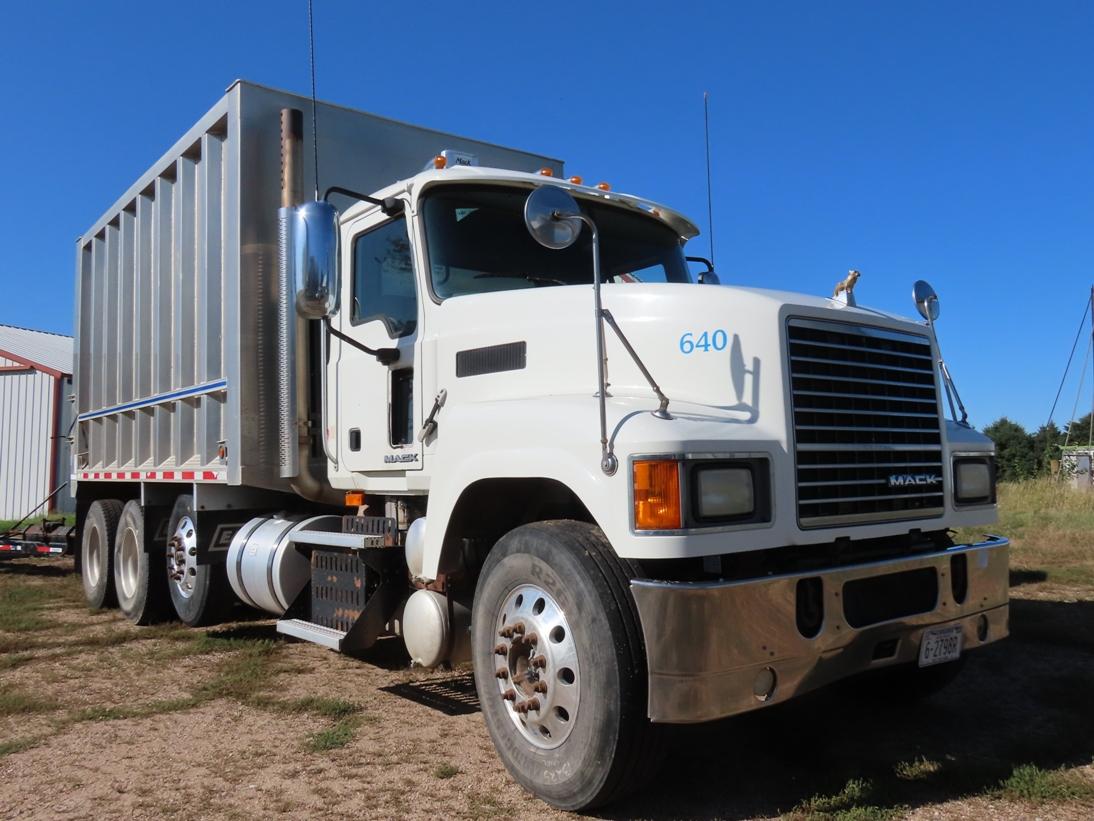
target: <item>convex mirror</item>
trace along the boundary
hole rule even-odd
[[[932,286],[924,280],[914,282],[913,291],[913,297],[917,310],[924,319],[933,322],[938,318],[940,311],[940,305],[938,297]]]
[[[545,247],[555,250],[562,250],[572,245],[577,239],[582,228],[581,211],[575,199],[565,189],[552,185],[544,185],[535,189],[527,198],[524,209],[524,216],[526,227],[535,240]]]

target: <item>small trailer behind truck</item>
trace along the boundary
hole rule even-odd
[[[555,806],[574,810],[607,803],[637,786],[655,765],[664,728],[762,709],[847,676],[885,667],[911,689],[928,693],[956,675],[968,652],[1008,635],[1007,541],[997,537],[955,544],[951,529],[989,524],[996,515],[992,443],[969,426],[932,332],[939,298],[922,282],[914,297],[925,324],[855,306],[853,276],[834,298],[721,286],[711,270],[694,275],[684,247],[699,231],[673,209],[565,174],[559,161],[320,103],[294,96],[240,81],[77,241],[77,354],[73,475],[84,588],[93,607],[116,603],[140,625],[172,614],[192,626],[213,622],[235,598],[278,616],[277,631],[340,651],[364,651],[384,636],[400,636],[412,661],[425,667],[471,660],[483,715],[502,761],[519,783]]]

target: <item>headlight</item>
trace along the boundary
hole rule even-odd
[[[962,457],[954,460],[954,489],[955,501],[959,504],[974,504],[995,503],[995,480],[993,459],[989,457]]]
[[[696,487],[697,517],[702,520],[735,518],[751,515],[755,508],[755,494],[751,466],[728,466],[726,467],[700,467],[695,472]]]

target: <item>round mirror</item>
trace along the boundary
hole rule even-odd
[[[556,250],[564,249],[572,245],[577,239],[581,230],[580,210],[576,201],[565,189],[552,185],[545,185],[535,189],[527,198],[524,210],[524,217],[527,228],[535,240],[545,247]]]
[[[938,319],[940,311],[940,305],[938,297],[931,285],[923,280],[918,280],[913,287],[913,298],[918,311],[924,319],[932,322]]]

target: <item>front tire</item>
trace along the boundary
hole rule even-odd
[[[167,585],[173,607],[180,620],[190,626],[203,626],[215,623],[223,617],[231,600],[224,565],[197,564],[197,529],[192,496],[187,494],[178,496],[169,520],[166,552],[167,566]]]
[[[472,615],[472,639],[476,686],[484,719],[500,758],[514,778],[535,795],[563,810],[579,810],[606,804],[634,789],[656,767],[660,729],[647,720],[647,668],[638,615],[629,590],[629,580],[639,575],[638,567],[617,557],[598,527],[577,521],[550,521],[521,526],[503,537],[488,556],[477,586]]]
[[[160,552],[149,553],[145,540],[145,522],[143,510],[138,500],[130,500],[125,506],[121,514],[114,545],[114,585],[120,610],[136,625],[146,625],[162,619],[166,612],[167,597],[166,578],[162,565],[158,560]]]
[[[122,501],[114,500],[99,500],[92,503],[84,520],[81,537],[81,577],[87,603],[91,609],[100,609],[112,606],[115,601],[113,559],[113,549],[118,522],[123,509]]]

